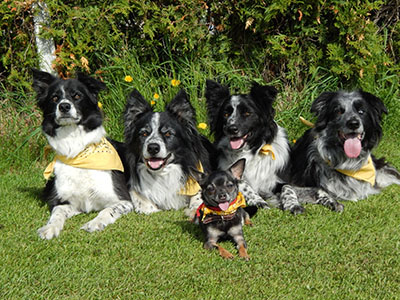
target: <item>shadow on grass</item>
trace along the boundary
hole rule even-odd
[[[187,220],[182,221],[182,220],[178,221],[173,222],[178,225],[182,230],[182,233],[184,233],[188,234],[192,236],[199,241],[203,242],[204,241],[204,237],[199,225],[197,225]]]
[[[43,199],[42,195],[43,191],[43,188],[33,187],[19,187],[18,190],[22,193],[27,194],[33,198],[38,204],[41,207],[45,206],[47,204]]]

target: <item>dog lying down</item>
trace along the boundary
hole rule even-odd
[[[47,168],[44,175],[48,180],[43,194],[51,212],[50,218],[46,225],[38,229],[39,236],[44,239],[51,239],[59,235],[67,219],[77,214],[95,211],[101,212],[96,217],[81,228],[89,232],[102,230],[107,225],[113,223],[122,215],[132,211],[133,207],[125,181],[122,163],[118,154],[112,144],[106,138],[106,133],[102,123],[102,114],[98,106],[97,94],[105,87],[104,83],[82,74],[78,74],[77,78],[64,80],[42,71],[33,70],[33,87],[37,93],[39,106],[43,113],[42,130],[50,145],[56,153],[55,159]]]
[[[383,114],[387,114],[387,110],[380,98],[361,90],[349,92],[342,91],[322,93],[313,103],[310,111],[318,117],[314,127],[308,130],[304,134],[295,144],[291,153],[291,184],[282,188],[281,199],[283,208],[295,214],[305,211],[300,203],[315,203],[324,205],[335,211],[343,211],[343,205],[336,200],[350,200],[355,201],[365,198],[370,195],[379,193],[381,189],[392,184],[400,184],[400,173],[383,159],[377,159],[372,154],[372,150],[377,147],[382,136],[381,120]]]

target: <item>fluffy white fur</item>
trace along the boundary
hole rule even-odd
[[[76,168],[57,161],[54,167],[54,173],[57,178],[55,184],[57,196],[70,204],[66,205],[59,205],[54,207],[47,225],[38,230],[39,236],[44,239],[50,239],[58,236],[64,225],[65,220],[80,213],[86,213],[94,211],[100,211],[98,216],[83,226],[82,229],[90,232],[102,230],[107,225],[113,223],[123,214],[130,212],[133,208],[132,202],[127,199],[123,201],[120,200],[114,190],[111,174],[112,171],[96,170]],[[101,126],[92,131],[86,132],[82,126],[72,125],[58,127],[57,134],[53,137],[46,135],[49,143],[57,153],[72,158],[81,152],[87,145],[99,142],[105,134],[105,129]]]
[[[224,137],[218,145],[218,148],[224,152],[224,156],[221,156],[219,162],[219,167],[222,169],[227,169],[235,162],[242,158],[246,158],[246,167],[242,179],[251,184],[252,188],[263,196],[272,196],[271,190],[275,187],[277,183],[282,183],[281,179],[277,176],[277,173],[284,168],[289,158],[289,146],[287,140],[285,129],[279,126],[276,136],[271,144],[276,159],[274,161],[271,156],[257,153],[254,155],[248,145],[245,145],[241,151],[231,151],[229,148],[229,138]]]
[[[135,210],[140,213],[148,214],[154,212],[161,211],[159,210],[179,209],[187,205],[188,197],[183,195],[180,195],[179,192],[184,185],[183,174],[181,167],[175,164],[169,164],[157,172],[150,172],[144,163],[138,165],[137,171],[140,177],[140,185],[134,187],[137,192],[131,190],[131,198],[138,197],[138,191],[142,196],[135,201]]]

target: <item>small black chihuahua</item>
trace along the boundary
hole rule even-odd
[[[234,257],[231,253],[216,243],[222,239],[232,239],[237,245],[240,257],[249,260],[250,258],[247,252],[247,245],[244,237],[242,228],[243,224],[252,225],[249,214],[244,209],[246,202],[243,195],[239,190],[239,182],[242,176],[245,165],[245,159],[241,159],[236,162],[226,171],[216,171],[207,176],[201,173],[198,180],[202,189],[202,198],[203,202],[197,210],[194,219],[194,223],[199,224],[205,236],[204,248],[208,250],[217,248],[222,257],[230,259]]]

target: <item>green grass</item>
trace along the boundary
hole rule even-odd
[[[276,209],[259,211],[253,220],[254,227],[245,227],[245,235],[251,260],[246,262],[238,258],[228,261],[219,257],[217,251],[209,252],[202,248],[203,238],[199,228],[186,220],[183,211],[165,211],[148,216],[131,213],[123,217],[102,232],[90,234],[78,229],[97,214],[79,215],[67,221],[64,229],[59,237],[50,241],[39,240],[36,230],[47,222],[49,215],[47,208],[40,200],[40,192],[45,183],[42,173],[47,163],[41,155],[45,141],[39,132],[40,114],[36,108],[32,95],[11,94],[3,91],[0,95],[0,138],[0,299],[396,299],[400,293],[399,227],[400,219],[400,186],[388,187],[380,194],[356,203],[346,202],[343,214],[334,213],[321,206],[306,205],[306,213],[295,217]],[[133,57],[125,57],[119,64],[116,58],[106,58],[113,62],[101,75],[109,88],[101,97],[106,117],[105,125],[111,136],[122,140],[122,114],[126,95],[136,86],[149,101],[155,92],[160,93],[161,99],[156,108],[161,109],[180,88],[169,86],[172,78],[180,79],[198,113],[198,122],[205,122],[204,83],[206,78],[217,78],[233,86],[236,91],[246,92],[252,79],[262,82],[261,77],[254,69],[238,70],[222,63],[196,64],[183,60],[164,66],[141,66]],[[306,128],[298,122],[299,114],[311,119],[308,111],[311,103],[322,91],[342,88],[336,79],[322,72],[305,81],[303,89],[299,91],[277,80],[272,83],[280,90],[276,103],[278,123],[288,129],[290,139],[296,139]],[[398,88],[389,89],[378,82],[375,93],[383,98],[391,113],[384,119],[384,137],[376,152],[377,156],[383,155],[399,169],[400,163],[398,120],[399,111]],[[233,253],[237,254],[233,245],[225,241],[224,246]],[[127,74],[134,77],[132,84],[122,80]]]

